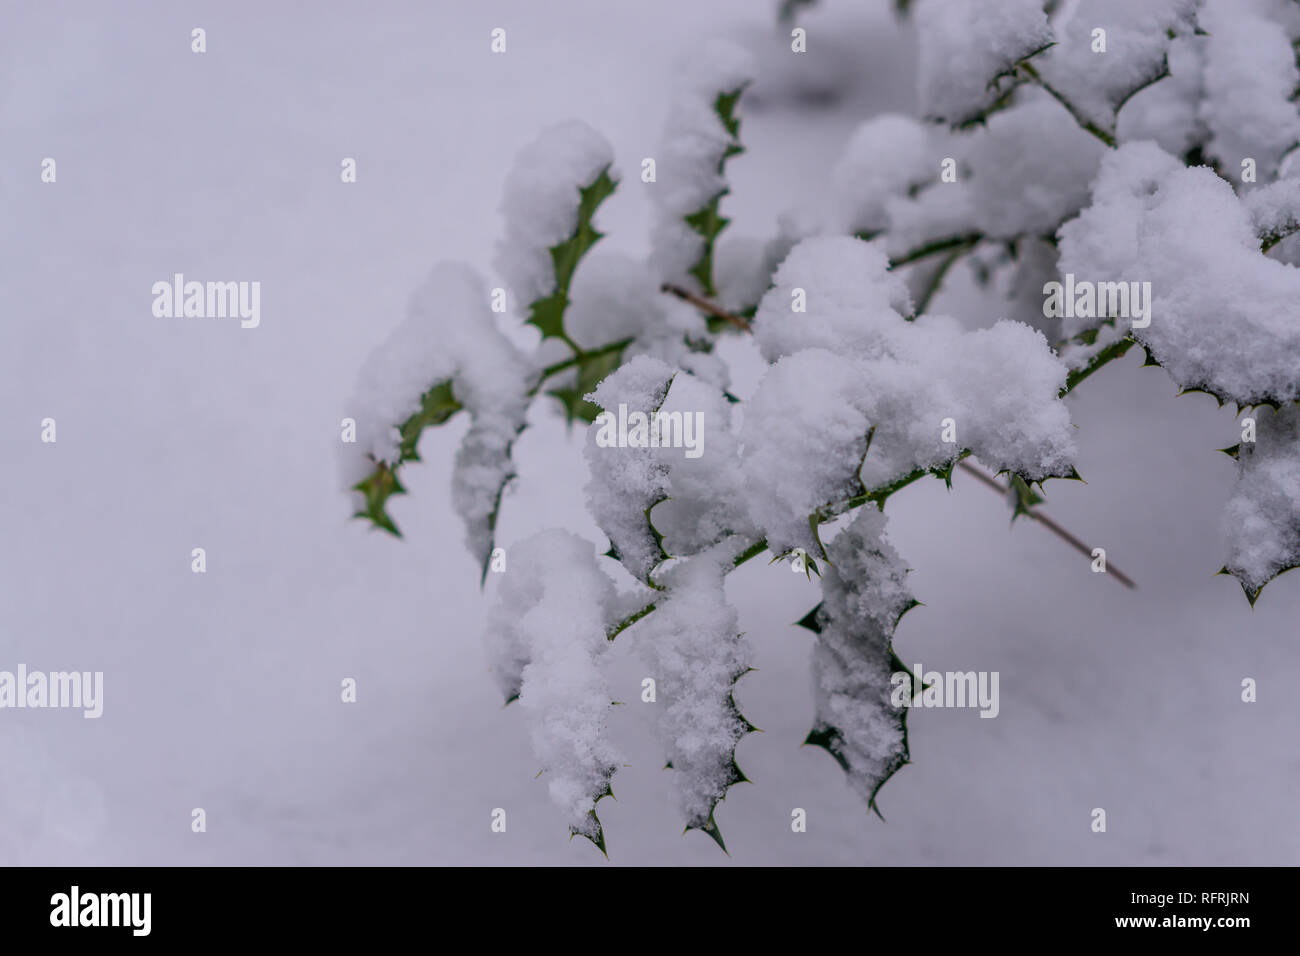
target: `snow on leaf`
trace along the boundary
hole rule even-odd
[[[800,242],[782,264],[754,319],[754,336],[764,357],[776,363],[765,373],[747,407],[742,430],[743,467],[753,523],[766,534],[770,549],[779,554],[800,546],[813,555],[820,552],[807,516],[838,499],[886,488],[921,471],[946,472],[966,450],[999,471],[1009,470],[1029,480],[1072,473],[1074,446],[1068,412],[1059,399],[1068,374],[1039,332],[1005,319],[986,329],[967,331],[953,319],[927,315],[909,323],[898,309],[906,303],[905,291],[877,247],[850,237],[823,237]],[[807,290],[807,313],[791,313],[789,305],[794,287]],[[955,433],[944,437],[948,419]]]
[[[612,699],[598,662],[608,646],[606,631],[613,618],[616,599],[613,584],[597,564],[593,545],[574,534],[554,529],[541,532],[510,548],[511,572],[503,576],[497,604],[489,614],[484,640],[494,678],[508,701],[516,697],[529,720],[534,751],[542,764],[550,796],[563,813],[572,833],[588,838],[604,852],[604,833],[595,812],[596,803],[610,792],[610,781],[621,759],[605,735]]]
[[[1066,100],[1078,112],[1078,119],[1113,137],[1117,113],[1130,97],[1168,75],[1167,53],[1172,39],[1195,31],[1197,0],[1074,0],[1063,5],[1051,24],[1058,42],[1033,62],[1044,83]],[[1105,50],[1101,52],[1099,30],[1105,31]]]
[[[687,286],[709,297],[716,294],[713,265],[714,243],[729,221],[720,214],[720,203],[729,191],[725,174],[726,160],[744,151],[738,139],[739,121],[735,111],[740,97],[754,76],[750,54],[734,43],[714,39],[682,66],[656,163],[656,178],[650,194],[656,210],[651,239],[653,262],[662,281]]]
[[[1216,159],[1235,180],[1240,175],[1242,158],[1250,157],[1256,161],[1258,181],[1266,182],[1275,175],[1283,154],[1300,142],[1300,109],[1294,99],[1300,80],[1292,42],[1283,23],[1281,5],[1251,0],[1206,0],[1199,17],[1205,29],[1204,97],[1199,114],[1211,134],[1205,152]]]
[[[804,743],[822,746],[839,762],[854,790],[875,810],[879,789],[908,759],[906,708],[893,706],[895,674],[904,674],[910,688],[913,677],[893,652],[892,637],[899,618],[917,603],[905,584],[906,569],[884,534],[885,516],[874,508],[864,508],[830,544],[831,562],[822,579],[823,601],[802,624],[817,634],[812,660],[816,703],[815,726]]]
[[[400,533],[385,507],[391,496],[405,492],[397,475],[403,464],[419,460],[418,441],[425,428],[442,424],[462,408],[468,411],[472,422],[463,439],[453,473],[453,501],[466,526],[467,547],[484,568],[492,550],[492,538],[502,490],[514,473],[510,457],[511,445],[524,424],[529,389],[537,373],[494,324],[484,283],[472,268],[458,263],[438,263],[410,300],[407,317],[363,364],[349,409],[357,427],[357,442],[342,444],[344,480],[356,498],[356,515],[394,534]]]
[[[1252,224],[1261,244],[1262,249],[1266,250],[1285,238],[1300,231],[1300,177],[1280,179],[1252,190],[1246,194],[1244,202],[1250,214]]]
[[[1256,409],[1256,440],[1237,445],[1238,479],[1225,509],[1223,524],[1228,543],[1228,558],[1224,569],[1239,581],[1252,606],[1266,584],[1284,571],[1300,566],[1300,406],[1291,404],[1278,411]]]
[[[736,556],[736,539],[731,539],[715,547],[675,563],[664,572],[666,592],[654,613],[637,624],[632,634],[657,684],[660,709],[657,728],[677,790],[680,808],[688,829],[701,829],[726,850],[713,814],[731,786],[746,780],[735,760],[735,747],[742,737],[756,728],[740,714],[733,696],[736,683],[750,668],[750,648],[739,628],[737,611],[725,601],[724,578]]]
[[[1131,332],[1183,390],[1203,390],[1222,400],[1244,405],[1291,402],[1300,397],[1300,269],[1263,255],[1253,208],[1239,200],[1229,184],[1204,167],[1187,168],[1151,143],[1134,143],[1107,155],[1093,189],[1093,204],[1060,230],[1060,272],[1093,282],[1149,282],[1149,325]],[[1097,320],[1067,320],[1066,334],[1077,333]],[[1127,331],[1130,319],[1121,316],[1115,320],[1119,332]]]
[[[590,127],[578,121],[568,121],[545,129],[537,139],[521,150],[507,179],[502,207],[506,223],[505,237],[497,245],[496,264],[519,300],[528,304],[528,323],[538,327],[544,338],[568,339],[563,320],[574,272],[585,253],[603,236],[592,223],[599,204],[616,190],[617,177],[612,171],[613,153],[606,139]]]
[[[926,117],[960,126],[980,118],[1006,95],[1012,81],[1009,75],[1015,64],[1048,48],[1054,39],[1040,0],[1000,0],[996,3],[972,3],[967,0],[918,0],[915,10],[919,44],[918,84],[921,108]]]
[[[953,145],[968,162],[974,229],[990,238],[1011,238],[1022,235],[1052,235],[1064,220],[1076,214],[1089,200],[1089,187],[1107,147],[1081,129],[1060,106],[1039,90],[1036,94],[990,117],[986,126],[954,139]]]
[[[676,371],[664,363],[644,356],[630,361],[608,378],[587,398],[608,413],[589,427],[585,452],[591,475],[586,489],[590,512],[611,543],[620,563],[638,580],[653,587],[652,572],[668,556],[649,516],[652,509],[668,497],[670,485],[667,465],[648,444],[621,447],[618,443],[620,423],[626,421],[629,431],[636,426],[636,414],[646,423],[664,401]]]
[[[890,226],[885,202],[892,197],[904,196],[937,178],[940,158],[949,154],[939,151],[936,131],[907,116],[885,112],[865,121],[854,131],[831,174],[831,223],[836,232],[871,236]]]
[[[730,536],[752,532],[743,502],[738,448],[730,427],[731,407],[721,389],[690,374],[677,374],[668,364],[644,355],[633,359],[604,381],[589,398],[607,412],[589,427],[586,452],[591,474],[587,489],[590,512],[609,538],[619,561],[640,581],[650,585],[655,567],[669,556],[694,554]],[[627,444],[619,447],[619,428],[625,428]],[[645,415],[643,426],[636,415]]]

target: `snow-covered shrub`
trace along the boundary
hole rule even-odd
[[[1233,449],[1241,474],[1228,508],[1228,571],[1253,602],[1268,580],[1300,563],[1300,182],[1297,50],[1300,5],[1282,0],[998,0],[917,0],[897,5],[918,29],[920,120],[892,113],[867,119],[827,169],[828,213],[820,225],[792,216],[770,240],[722,240],[728,160],[740,152],[740,112],[755,69],[741,48],[715,41],[679,72],[653,182],[654,218],[645,259],[598,248],[597,208],[620,185],[612,149],[599,133],[577,120],[550,128],[522,150],[505,186],[505,232],[494,264],[540,341],[529,353],[496,324],[486,283],[469,265],[440,263],[412,299],[408,318],[363,366],[352,404],[360,441],[346,447],[345,476],[361,517],[397,535],[386,507],[425,430],[465,410],[472,421],[456,460],[452,492],[484,575],[493,557],[503,489],[515,476],[510,449],[540,395],[556,398],[568,423],[586,423],[587,500],[609,550],[556,529],[516,544],[485,636],[498,686],[527,713],[551,793],[573,832],[606,846],[595,806],[608,793],[619,756],[605,735],[610,698],[601,675],[602,650],[616,637],[631,640],[652,668],[661,700],[658,728],[686,823],[723,844],[714,809],[742,776],[734,748],[752,728],[732,696],[752,657],[722,588],[728,572],[765,551],[819,574],[823,599],[800,623],[812,631],[816,708],[807,742],[826,748],[871,807],[881,787],[908,759],[906,712],[891,701],[891,678],[906,671],[891,645],[898,618],[916,604],[886,530],[885,502],[913,482],[980,461],[1001,475],[1016,514],[1034,514],[1044,479],[1077,477],[1067,394],[1136,343],[1181,386],[1247,407],[1268,406]],[[1007,318],[977,331],[928,308],[953,263],[967,257],[1004,299]],[[769,367],[747,402],[733,396],[716,341],[746,335]],[[783,4],[786,27],[806,4]]]

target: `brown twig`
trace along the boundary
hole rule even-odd
[[[1082,541],[1048,516],[1029,506],[1022,509],[1029,517],[1038,522],[1086,556],[1093,557],[1092,550]],[[958,462],[958,466],[1001,495],[1010,494],[1010,487],[1004,486],[993,477],[972,464],[964,460]],[[1107,562],[1106,571],[1122,584],[1131,589],[1136,589],[1136,583],[1111,563]]]
[[[661,292],[670,293],[695,306],[702,311],[714,317],[728,322],[745,332],[751,332],[751,327],[748,321],[741,317],[728,312],[687,290],[671,284],[666,283],[661,286]]]

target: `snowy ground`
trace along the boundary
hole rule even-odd
[[[11,4],[0,22],[0,194],[10,227],[0,239],[0,432],[8,484],[0,505],[0,668],[103,670],[105,715],[95,722],[74,711],[0,711],[0,864],[603,864],[585,840],[571,841],[545,793],[518,708],[501,708],[478,636],[487,607],[447,492],[461,421],[428,435],[393,513],[408,535],[402,543],[349,522],[335,462],[339,420],[362,358],[400,320],[407,297],[437,259],[490,263],[500,186],[514,154],[541,126],[575,115],[606,133],[627,173],[655,149],[674,57],[706,35],[767,27],[770,5],[731,0],[645,4],[561,2],[330,4],[323,10],[253,3]],[[1141,587],[1129,593],[1028,521],[1008,529],[1006,507],[968,478],[918,484],[890,501],[891,533],[924,606],[904,618],[895,645],[909,665],[1001,671],[1001,715],[982,721],[973,710],[915,710],[909,720],[913,761],[880,794],[887,823],[867,814],[825,752],[800,746],[812,715],[808,632],[791,625],[816,601],[815,587],[778,566],[752,561],[728,585],[759,660],[737,698],[759,728],[737,752],[752,785],[736,787],[717,815],[732,857],[695,832],[684,836],[638,694],[641,666],[617,647],[615,733],[629,759],[600,811],[614,864],[1298,863],[1300,848],[1288,798],[1298,789],[1300,576],[1270,584],[1253,613],[1222,565],[1218,520],[1234,471],[1217,449],[1238,441],[1232,415],[1206,396],[1184,397],[1136,351],[1095,376],[1071,401],[1086,484],[1049,482],[1050,514],[1106,551]],[[854,70],[856,92],[831,110],[780,102],[745,118],[728,211],[739,234],[768,236],[783,208],[819,202],[826,172],[859,118],[912,107],[911,34],[897,31],[882,0],[866,15],[838,2],[809,19],[811,70]],[[551,408],[538,408],[516,451],[523,479],[503,506],[503,543],[555,524],[598,538],[582,502],[582,449]],[[150,287],[173,274],[262,281],[262,326],[153,317]],[[609,245],[642,253],[650,207],[632,174],[603,213]],[[938,306],[976,325],[993,321],[959,270]],[[752,389],[760,363],[737,343],[737,392]],[[489,30],[508,28],[508,54],[489,54]],[[341,157],[357,157],[359,183],[339,183]],[[341,678],[357,678],[359,703],[339,703]],[[1241,678],[1258,679],[1259,703],[1240,702]],[[207,29],[208,53],[190,53],[191,27]],[[57,159],[58,184],[40,183],[40,160]],[[790,808],[808,810],[808,833],[791,833]],[[190,573],[191,548],[207,549],[207,574]],[[1108,833],[1090,832],[1091,808],[1107,809]],[[44,417],[57,419],[58,444],[39,442]],[[508,809],[508,832],[489,831],[492,808]],[[192,808],[207,810],[207,833],[190,832]]]

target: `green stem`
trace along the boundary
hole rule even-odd
[[[622,350],[632,343],[633,339],[627,338],[587,351],[582,350],[571,342],[568,343],[575,349],[575,355],[562,361],[546,367],[541,370],[538,384],[533,390],[534,395],[543,382],[554,375],[576,366],[589,359]]]
[[[1034,67],[1027,62],[1023,62],[1018,65],[1033,81],[1062,105],[1075,121],[1079,127],[1097,138],[1110,148],[1117,148],[1117,142],[1114,136],[1097,126],[1085,117],[1065,96],[1045,81]]]
[[[1084,366],[1069,373],[1064,387],[1060,392],[1058,397],[1063,397],[1083,381],[1109,362],[1122,356],[1137,342],[1130,336],[1126,336],[1108,345],[1091,358]]]
[[[984,237],[980,232],[962,235],[942,238],[934,240],[904,254],[898,258],[891,258],[891,269],[935,254],[974,245]]]

